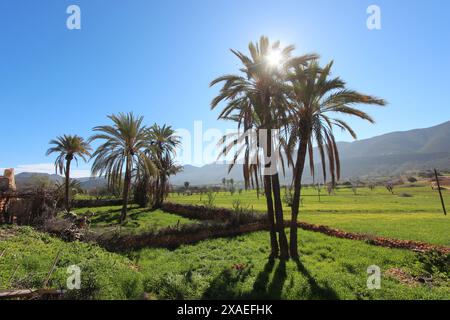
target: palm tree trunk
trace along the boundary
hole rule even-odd
[[[281,193],[279,180],[277,159],[272,159],[272,155],[274,154],[274,149],[272,141],[272,134],[271,130],[267,130],[266,136],[267,152],[266,157],[271,160],[265,164],[265,175],[268,176],[271,183],[273,196],[274,200],[275,218],[276,220],[275,225],[278,235],[278,239],[280,251],[280,259],[289,259],[289,248],[284,228],[283,210],[282,208]],[[275,170],[276,174],[271,174],[271,170]]]
[[[278,172],[271,177],[272,183],[273,192],[274,196],[275,208],[276,228],[278,233],[280,249],[280,259],[289,259],[289,248],[287,239],[284,227],[284,221],[282,204],[281,197],[279,178]]]
[[[293,259],[299,259],[297,237],[298,228],[297,224],[297,220],[299,212],[300,199],[301,193],[301,183],[307,151],[308,139],[301,139],[300,145],[297,154],[296,164],[294,170],[294,193],[293,198],[291,215],[290,232],[290,254]]]
[[[264,188],[266,200],[267,210],[267,214],[269,226],[270,238],[271,248],[271,252],[270,257],[273,258],[278,257],[279,253],[278,241],[277,240],[275,226],[274,212],[272,194],[271,184],[271,180],[269,175],[264,175]]]
[[[126,165],[125,177],[124,181],[123,194],[123,204],[121,212],[120,221],[120,223],[122,223],[126,220],[127,216],[128,199],[129,195],[130,188],[131,182],[131,156],[127,156]]]
[[[161,175],[158,175],[156,178],[155,182],[154,195],[154,199],[152,203],[152,209],[158,209],[160,206],[162,202],[161,199],[161,190],[163,182],[162,181]]]
[[[161,186],[160,201],[159,206],[161,206],[164,200],[166,191],[166,182],[167,182],[165,173],[163,173],[161,177]]]
[[[281,200],[279,179],[277,173],[273,175],[271,173],[271,166],[275,166],[275,170],[277,165],[276,159],[274,162],[266,161],[265,165],[265,169],[264,176],[265,182],[269,187],[269,193],[272,211],[271,218],[273,222],[275,216],[275,229],[278,234],[278,239],[280,255],[280,259],[288,259],[289,257],[288,244],[286,235],[284,229],[283,213]],[[266,137],[266,153],[267,158],[272,160],[273,148],[271,130],[267,130]],[[267,190],[266,192],[266,198],[267,196]],[[272,193],[273,195],[273,201],[272,198]],[[275,239],[276,242],[276,236]]]
[[[66,162],[65,181],[65,207],[68,214],[70,211],[70,171],[71,159],[67,159]]]

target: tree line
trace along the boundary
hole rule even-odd
[[[175,148],[179,145],[180,141],[171,126],[166,125],[160,126],[156,124],[149,127],[143,125],[143,116],[136,116],[132,112],[115,114],[108,116],[113,124],[93,127],[94,135],[87,139],[76,135],[62,135],[50,141],[51,146],[47,151],[47,155],[57,153],[55,164],[56,172],[65,176],[65,210],[70,213],[70,187],[71,183],[70,174],[72,161],[78,162],[78,158],[86,161],[93,160],[91,172],[93,176],[104,176],[107,180],[108,188],[114,189],[121,188],[123,203],[120,218],[120,224],[126,220],[129,197],[133,181],[135,188],[134,193],[135,201],[142,206],[150,205],[154,208],[160,207],[168,192],[168,177],[182,170],[174,161]],[[101,141],[99,145],[94,152],[90,144],[95,141]]]

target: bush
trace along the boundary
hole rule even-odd
[[[401,193],[400,195],[399,193],[399,197],[404,197],[407,198],[412,197],[414,196],[408,193]]]
[[[206,194],[207,196],[207,200],[205,201],[204,202],[205,207],[209,208],[213,208],[215,207],[214,204],[216,196],[216,194],[210,189],[209,189]]]
[[[284,198],[283,196],[283,201],[288,207],[292,207],[293,203],[293,201],[292,188],[290,188],[286,187],[285,189]]]
[[[436,250],[432,250],[424,253],[419,253],[417,257],[422,267],[427,273],[431,275],[436,274],[443,275],[450,279],[450,253],[446,254]]]

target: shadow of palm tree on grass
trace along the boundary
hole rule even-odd
[[[297,270],[305,277],[309,285],[310,289],[309,295],[304,298],[313,299],[318,299],[335,300],[339,299],[339,297],[334,289],[327,284],[321,286],[317,281],[309,272],[302,262],[298,259],[295,260],[297,266]]]
[[[263,268],[256,277],[251,290],[247,291],[243,290],[246,281],[251,272],[250,268],[238,271],[230,269],[224,269],[210,284],[202,296],[203,299],[282,299],[285,285],[288,278],[287,261],[280,261],[268,260]],[[297,292],[286,292],[286,296],[293,296],[298,299],[337,300],[339,297],[334,289],[330,287],[327,283],[323,284],[318,282],[311,274],[300,260],[294,260],[296,268],[292,265],[291,284],[287,286],[285,291],[295,290],[295,278],[293,277],[296,272],[307,281]]]
[[[202,299],[210,300],[215,299],[242,299],[242,294],[240,291],[239,284],[244,283],[247,278],[251,272],[251,268],[246,268],[241,270],[224,269],[217,277],[213,279],[209,286],[202,295]]]
[[[106,224],[116,224],[118,223],[120,218],[121,208],[117,209],[113,209],[101,212],[97,212],[93,218],[91,218],[91,222],[95,224],[103,223]],[[149,209],[143,208],[143,209],[131,212],[128,217],[129,220],[135,220],[139,219],[139,215],[146,212],[149,212]],[[137,208],[132,206],[128,210],[133,210]]]
[[[274,272],[271,282],[269,284],[269,279],[272,272],[275,266],[275,262],[273,259],[269,259],[266,263],[263,270],[258,275],[253,285],[253,289],[248,295],[249,298],[270,299],[281,299],[283,287],[285,282],[287,278],[286,266],[286,262],[282,260],[278,262],[277,266]]]

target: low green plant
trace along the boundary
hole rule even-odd
[[[203,201],[205,207],[209,208],[213,208],[216,206],[214,205],[216,197],[216,193],[212,192],[214,191],[210,189],[208,189],[207,193],[206,191],[207,200]]]

